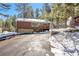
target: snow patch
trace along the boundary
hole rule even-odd
[[[65,32],[59,34],[53,35],[50,39],[49,37],[49,42],[52,43],[50,44],[56,48],[51,48],[51,50],[55,55],[56,56],[78,56],[79,54],[79,32],[69,33],[65,33],[67,32],[63,33]],[[63,34],[64,34],[64,35],[63,36]]]

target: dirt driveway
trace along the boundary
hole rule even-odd
[[[48,41],[47,41],[49,37],[49,34],[47,33],[37,33],[35,34],[28,34],[24,35],[16,36],[8,40],[2,41],[0,43],[0,55],[5,56],[15,56],[22,55],[20,56],[27,55],[31,55],[36,56],[36,55],[40,56],[41,55],[46,55],[44,54],[48,53],[47,56],[48,54],[53,55],[50,51],[49,53],[50,49],[49,46],[50,48],[49,44],[50,45]],[[30,53],[27,51],[31,50]],[[43,43],[40,43],[41,42]],[[39,44],[38,45],[38,43],[39,43]],[[32,47],[32,45],[33,45],[33,46]],[[34,47],[35,47],[35,48],[34,49]],[[35,52],[34,53],[34,51],[35,51]],[[38,51],[38,52],[37,53],[37,51]],[[26,54],[26,52],[27,52],[27,53]]]

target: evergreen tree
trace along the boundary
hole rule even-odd
[[[39,9],[37,8],[35,12],[35,18],[39,18]]]
[[[29,5],[31,4],[23,3],[19,3],[15,5],[17,6],[16,10],[18,11],[18,17],[21,18],[33,18],[34,17],[33,14],[33,10],[31,6]]]

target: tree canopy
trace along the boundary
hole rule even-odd
[[[60,26],[67,27],[66,23],[68,18],[71,16],[73,19],[75,16],[79,16],[79,4],[77,3],[46,3],[42,4],[41,8],[37,7],[39,8],[34,9],[31,4],[27,3],[15,3],[16,9],[14,10],[18,13],[11,15],[9,15],[5,13],[0,13],[0,16],[6,16],[7,18],[5,22],[1,20],[0,21],[0,27],[2,24],[2,22],[6,24],[9,28],[15,28],[16,24],[15,26],[15,22],[16,18],[32,18],[41,19],[45,19],[51,21],[58,29]],[[0,11],[3,11],[8,10],[6,11],[10,10],[11,6],[11,4],[7,3],[0,3]]]

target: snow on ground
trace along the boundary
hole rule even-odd
[[[55,55],[56,56],[78,56],[79,54],[79,32],[72,32],[74,33],[68,32],[62,32],[60,33],[59,33],[55,35],[54,35],[50,38],[49,39],[49,43],[50,41],[51,45],[55,47],[56,48],[51,48],[51,50]]]

